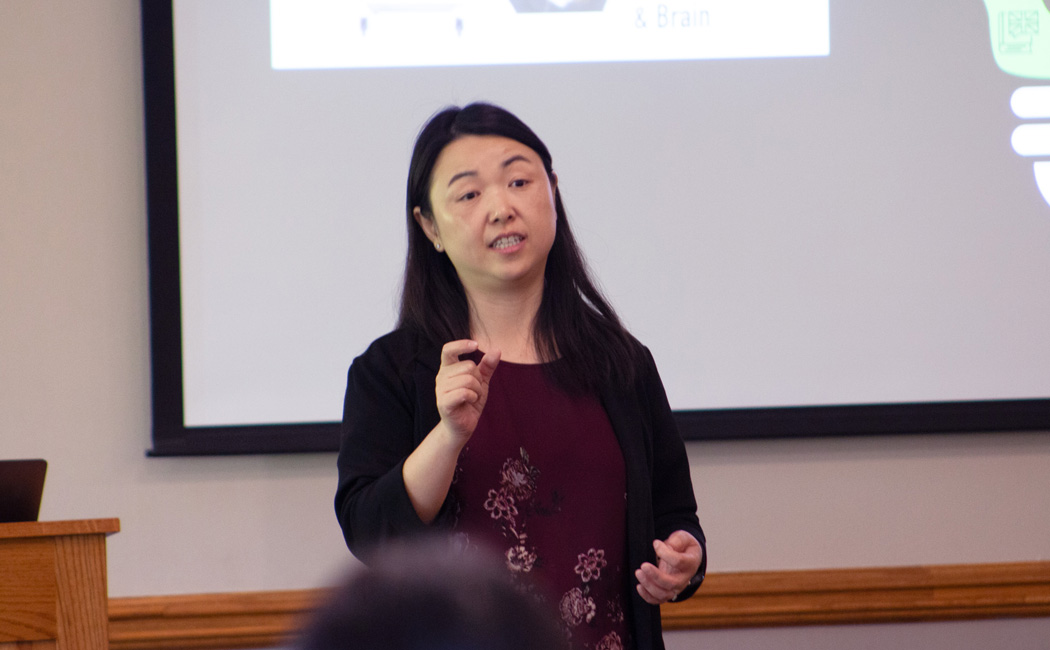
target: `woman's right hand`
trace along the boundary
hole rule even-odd
[[[487,400],[490,380],[500,360],[500,350],[487,351],[479,363],[466,359],[459,359],[463,355],[469,354],[479,349],[476,341],[464,339],[447,343],[442,347],[440,368],[436,376],[435,387],[437,406],[442,422],[452,437],[460,446],[465,445],[475,430]]]

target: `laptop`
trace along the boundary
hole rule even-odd
[[[25,460],[0,460],[0,523],[36,521],[38,519],[47,465],[46,461],[41,459],[29,459]]]

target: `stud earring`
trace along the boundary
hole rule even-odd
[[[441,244],[440,243],[440,242],[435,241],[434,244],[435,250],[441,253],[443,249]]]

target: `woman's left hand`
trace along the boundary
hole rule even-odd
[[[697,540],[690,533],[680,530],[671,534],[665,541],[655,540],[654,547],[658,561],[658,567],[647,561],[634,573],[638,581],[637,590],[646,602],[656,605],[672,600],[687,586],[699,568],[703,551]]]

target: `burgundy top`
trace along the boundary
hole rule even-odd
[[[473,436],[460,455],[452,490],[459,508],[455,530],[469,545],[492,548],[503,554],[509,571],[523,586],[556,609],[575,648],[609,650],[629,647],[625,608],[628,585],[625,557],[626,482],[623,456],[608,417],[596,396],[573,397],[552,386],[541,366],[500,362],[490,383],[488,401]]]

